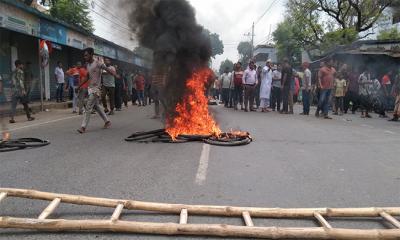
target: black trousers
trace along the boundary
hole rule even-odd
[[[282,109],[283,112],[288,112],[289,110],[289,100],[290,86],[284,86],[282,89],[282,100],[283,104]]]
[[[116,81],[115,84],[115,105],[116,109],[121,109],[122,107],[122,103],[123,91],[122,87],[123,88],[121,81]]]
[[[281,107],[281,103],[282,99],[281,94],[282,96],[282,89],[278,87],[274,87],[273,85],[271,95],[271,104],[270,104],[272,109],[277,109],[275,110],[280,111]]]
[[[348,91],[344,99],[344,112],[347,113],[350,107],[350,103],[351,101],[353,105],[351,111],[354,112],[360,107],[360,99],[359,94],[353,91]]]

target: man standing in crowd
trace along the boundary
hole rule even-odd
[[[116,111],[120,111],[122,110],[122,106],[123,82],[123,72],[121,68],[117,65],[115,65],[116,75],[117,73],[118,77],[115,77],[115,105]]]
[[[347,113],[350,107],[350,101],[352,104],[352,108],[351,110],[354,115],[356,111],[359,106],[359,93],[358,95],[359,90],[359,86],[358,81],[359,75],[357,71],[353,69],[352,69],[348,75],[347,82],[348,80],[346,95],[344,99],[344,113],[348,114]]]
[[[222,100],[223,102],[225,107],[228,108],[229,106],[229,93],[232,80],[232,76],[231,75],[228,67],[226,67],[223,74],[220,77],[220,84],[221,88]]]
[[[272,111],[276,111],[279,112],[281,108],[281,90],[282,92],[281,84],[281,80],[282,76],[281,71],[281,66],[279,65],[274,65],[273,69],[272,78],[272,85],[271,98],[271,102],[270,106],[272,107]]]
[[[102,83],[103,81],[102,88],[102,93],[101,98],[105,113],[109,113],[107,114],[112,115],[114,114],[115,102],[115,79],[114,74],[109,73],[105,70],[103,70],[102,73]],[[112,71],[114,73],[116,72],[115,67],[111,65],[111,61],[109,58],[105,58],[105,63],[106,67]],[[109,100],[109,107],[108,109],[107,100],[107,96]]]
[[[395,81],[392,87],[392,95],[396,98],[395,103],[395,107],[393,115],[393,118],[388,121],[399,121],[400,115],[400,75],[399,73],[396,77]]]
[[[57,82],[56,97],[57,102],[64,102],[63,96],[65,79],[63,67],[61,62],[59,61],[57,62],[57,66],[55,69],[55,78]]]
[[[257,72],[257,79],[259,80],[257,86],[256,84],[255,93],[255,100],[256,108],[257,110],[260,106],[261,102],[260,93],[261,87],[261,83],[263,68],[262,66],[258,66],[257,68],[256,66]],[[269,105],[269,102],[266,104]]]
[[[137,105],[137,96],[136,85],[135,80],[138,74],[138,70],[137,72],[131,74],[130,79],[132,83],[132,105]]]
[[[12,97],[10,121],[8,121],[12,124],[15,123],[14,117],[16,113],[16,108],[19,100],[22,105],[23,105],[28,121],[33,121],[34,119],[31,115],[29,110],[28,101],[25,88],[24,85],[24,78],[23,65],[21,61],[16,59],[15,64],[16,69],[13,71],[12,76],[11,89]]]
[[[140,71],[136,76],[135,79],[135,83],[137,94],[139,105],[138,103],[139,108],[141,106],[145,106],[144,101],[144,96],[145,84],[145,80],[143,75]]]
[[[371,74],[367,68],[365,68],[365,69],[361,74],[358,81],[359,85],[359,93],[361,109],[362,112],[361,115],[362,118],[370,118],[373,116],[369,115],[369,113],[372,108],[372,100],[373,82],[371,78]]]
[[[382,93],[382,97],[384,109],[383,111],[386,112],[389,108],[392,101],[390,100],[392,99],[391,92],[391,76],[393,75],[393,71],[390,70],[384,75],[382,79],[381,84],[382,90],[381,88]]]
[[[266,65],[262,70],[262,75],[261,73],[262,80],[261,80],[259,96],[260,98],[260,104],[262,112],[269,112],[271,111],[269,107],[271,91],[272,79],[272,60],[268,59],[266,63]]]
[[[284,114],[289,114],[289,99],[290,87],[291,81],[293,77],[293,71],[288,59],[286,57],[283,61],[283,65],[281,82],[282,88],[282,95],[283,105],[281,113]]]
[[[74,65],[73,67],[69,69],[66,73],[68,77],[66,78],[68,79],[66,88],[64,89],[72,89],[72,94],[73,112],[71,113],[77,113],[78,96],[77,93],[76,89],[79,85],[80,73],[78,67]]]
[[[111,127],[111,123],[104,112],[104,111],[101,107],[99,102],[101,93],[101,79],[102,69],[113,75],[117,78],[117,74],[112,69],[108,67],[97,59],[94,58],[94,48],[88,48],[84,50],[84,58],[87,63],[87,69],[89,77],[86,81],[89,81],[88,91],[89,95],[84,114],[84,118],[81,127],[77,131],[82,134],[85,133],[91,117],[92,110],[94,110],[98,113],[105,123],[104,126],[105,129]]]
[[[242,105],[241,106],[241,109],[244,110],[243,103],[243,74],[242,66],[241,62],[237,62],[239,63],[236,63],[235,68],[232,75],[232,81],[234,85],[233,95],[234,101],[234,109],[237,110],[238,110],[238,104]]]
[[[308,62],[304,62],[302,66],[304,71],[303,75],[302,88],[302,93],[303,109],[303,113],[302,111],[301,115],[309,115],[310,109],[310,98],[311,88],[312,74],[309,68],[309,64]]]
[[[333,61],[334,60],[330,59],[326,62],[328,63],[320,69],[318,75],[318,82],[320,89],[320,96],[318,106],[318,108],[315,115],[318,117],[320,116],[320,111],[322,111],[324,119],[331,119],[328,114],[329,110],[329,104],[332,90],[334,81],[334,75],[336,74],[336,70],[333,66]]]
[[[244,100],[245,110],[246,112],[251,111],[255,111],[254,106],[255,88],[258,83],[257,74],[257,70],[256,72],[254,61],[250,61],[249,66],[244,72],[243,75],[243,83],[245,94]]]
[[[85,67],[83,67],[81,62],[77,62],[77,67],[79,71],[79,77],[80,75],[79,81],[79,85],[76,91],[78,91],[78,114],[81,115],[83,114],[83,108],[85,104],[85,99],[87,98],[88,94],[88,80],[87,82],[88,75],[87,71]]]

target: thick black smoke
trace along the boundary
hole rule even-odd
[[[154,54],[153,76],[159,74],[166,74],[166,83],[163,88],[163,99],[168,115],[173,115],[176,104],[182,99],[185,88],[185,82],[195,70],[208,66],[211,55],[211,44],[208,34],[205,34],[203,27],[197,24],[195,17],[195,9],[185,0],[133,0],[127,2],[132,10],[130,17],[130,26],[137,35],[140,45],[153,50]]]

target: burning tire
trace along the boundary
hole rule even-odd
[[[204,139],[204,142],[211,145],[222,146],[241,146],[250,144],[252,141],[252,139],[248,133],[239,135],[231,133],[223,133],[222,135],[218,137],[214,136]]]
[[[43,140],[35,138],[18,138],[20,139],[8,140],[0,142],[0,152],[5,152],[14,151],[27,148],[33,148],[42,147],[50,144],[50,142],[46,140]]]

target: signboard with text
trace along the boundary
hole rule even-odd
[[[40,19],[40,37],[46,40],[47,40],[60,44],[66,45],[67,43],[67,32],[65,27],[59,24],[55,23],[42,19]]]
[[[39,19],[37,17],[25,12],[22,10],[4,3],[0,3],[0,27],[30,35],[34,36],[38,36],[39,23]]]

